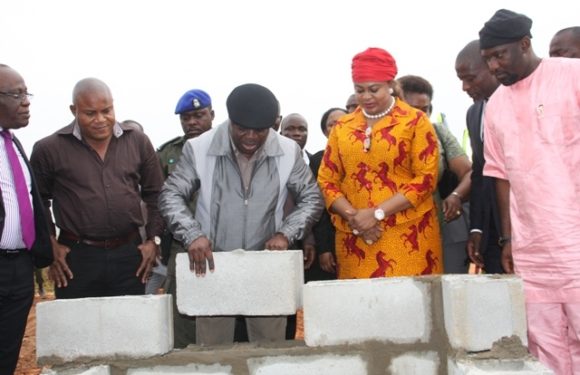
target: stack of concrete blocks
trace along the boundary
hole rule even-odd
[[[305,340],[271,344],[238,344],[233,347],[208,348],[193,346],[165,354],[167,346],[157,348],[158,352],[144,349],[151,336],[143,335],[133,341],[134,352],[118,349],[111,350],[100,344],[89,351],[95,330],[65,339],[73,341],[67,346],[84,348],[72,356],[59,349],[59,340],[54,338],[55,332],[39,328],[38,347],[39,363],[59,363],[52,368],[53,373],[95,375],[134,374],[288,375],[293,374],[344,375],[391,374],[420,375],[441,374],[459,375],[494,374],[532,375],[552,373],[528,355],[526,348],[526,327],[522,281],[514,276],[475,276],[411,277],[315,282],[303,286],[302,251],[266,251],[252,252],[237,251],[225,253],[214,253],[216,271],[197,278],[189,269],[189,261],[185,253],[177,257],[177,301],[179,310],[189,315],[281,315],[292,314],[303,305]],[[166,330],[171,331],[170,305],[167,301],[166,312],[161,314],[159,309],[149,308],[148,316],[157,314],[155,321],[166,319]],[[68,327],[91,323],[71,312],[66,317]],[[60,319],[60,312],[55,310],[44,320],[39,316],[39,325],[48,325],[47,319]],[[93,321],[105,335],[109,327],[95,317]],[[121,331],[131,326],[128,322],[114,328]],[[101,311],[109,299],[102,299],[103,306],[90,309]],[[164,298],[170,297],[122,297],[131,299]],[[62,358],[75,362],[62,365]],[[50,312],[39,307],[39,315]]]

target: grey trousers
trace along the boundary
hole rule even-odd
[[[172,251],[168,262],[167,271],[167,275],[164,286],[167,293],[173,295],[173,312],[174,334],[174,348],[184,348],[191,344],[195,344],[196,330],[196,322],[195,317],[180,314],[177,308],[176,293],[176,256],[178,252],[172,248]]]
[[[203,317],[196,317],[196,341],[198,345],[212,346],[210,345],[232,344],[234,340],[235,317],[231,316]],[[287,321],[287,316],[261,316],[257,317],[245,317],[249,340],[250,342],[269,341],[284,341]]]

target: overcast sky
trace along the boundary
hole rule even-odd
[[[533,46],[539,56],[547,56],[549,41],[557,29],[580,24],[580,0],[528,1],[502,0],[473,1],[443,0],[390,1],[384,0],[321,1],[193,0],[104,0],[94,1],[72,0],[2,1],[0,12],[0,62],[10,65],[22,74],[34,98],[31,107],[32,117],[29,126],[17,133],[29,152],[36,141],[68,124],[72,119],[69,109],[72,88],[77,81],[86,77],[97,77],[107,82],[113,91],[117,120],[132,119],[141,122],[155,147],[182,133],[178,117],[173,114],[176,102],[185,91],[200,87],[211,95],[216,115],[215,125],[226,119],[225,100],[235,85],[251,82],[259,83],[271,89],[281,102],[282,114],[297,112],[305,116],[310,126],[309,138],[306,148],[313,152],[323,148],[326,140],[319,129],[320,116],[329,107],[342,106],[353,90],[349,66],[353,55],[369,47],[381,47],[392,53],[399,65],[399,75],[414,74],[423,76],[433,84],[435,91],[434,110],[446,113],[452,132],[459,138],[465,126],[464,117],[471,100],[462,91],[454,70],[455,56],[465,44],[478,37],[478,31],[497,9],[505,8],[526,14],[533,19]]]

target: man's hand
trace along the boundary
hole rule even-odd
[[[311,244],[305,244],[303,249],[304,259],[304,268],[305,270],[309,269],[312,265],[315,259],[316,255],[315,246]]]
[[[319,262],[321,269],[327,272],[332,273],[336,273],[336,262],[333,253],[329,251],[323,253],[319,255]]]
[[[209,268],[210,272],[213,272],[215,268],[214,263],[212,250],[211,243],[207,237],[201,236],[196,239],[190,244],[188,248],[188,252],[190,263],[190,270],[196,274],[196,276],[201,276],[203,277],[206,273],[206,261]]]
[[[158,246],[151,240],[147,240],[138,246],[138,250],[140,251],[142,256],[142,260],[140,265],[136,273],[136,276],[141,278],[142,283],[145,284],[150,276],[152,269],[157,263],[157,256],[159,252]]]
[[[482,270],[484,267],[483,258],[480,251],[480,247],[482,234],[478,232],[473,232],[469,234],[466,248],[469,259],[478,267]]]
[[[514,272],[514,266],[513,262],[512,251],[511,242],[509,242],[504,245],[502,249],[501,260],[502,266],[505,272],[509,274],[513,274]]]
[[[73,279],[73,274],[68,265],[66,261],[66,255],[70,252],[70,248],[57,242],[55,238],[51,236],[51,241],[52,245],[54,261],[50,266],[48,272],[49,279],[53,281],[59,288],[68,286],[68,279]]]
[[[289,242],[285,235],[281,233],[275,233],[265,244],[265,249],[270,250],[287,250],[289,245]]]

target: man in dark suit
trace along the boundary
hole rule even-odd
[[[10,374],[14,373],[18,359],[29,311],[32,305],[34,294],[33,272],[35,267],[41,268],[49,265],[53,260],[48,227],[39,193],[27,159],[21,145],[13,135],[11,130],[27,126],[29,121],[29,94],[23,79],[17,72],[4,64],[0,64],[0,127],[2,128],[0,140],[0,187],[2,199],[0,201],[0,374]]]
[[[459,53],[456,59],[455,69],[458,77],[462,82],[462,88],[475,102],[468,110],[466,119],[472,148],[472,187],[470,197],[470,233],[467,245],[467,250],[470,260],[487,273],[504,273],[501,263],[501,248],[498,243],[500,223],[495,190],[495,179],[482,174],[485,162],[483,150],[483,114],[486,102],[500,84],[489,71],[480,54],[479,40],[474,40],[466,45]]]

